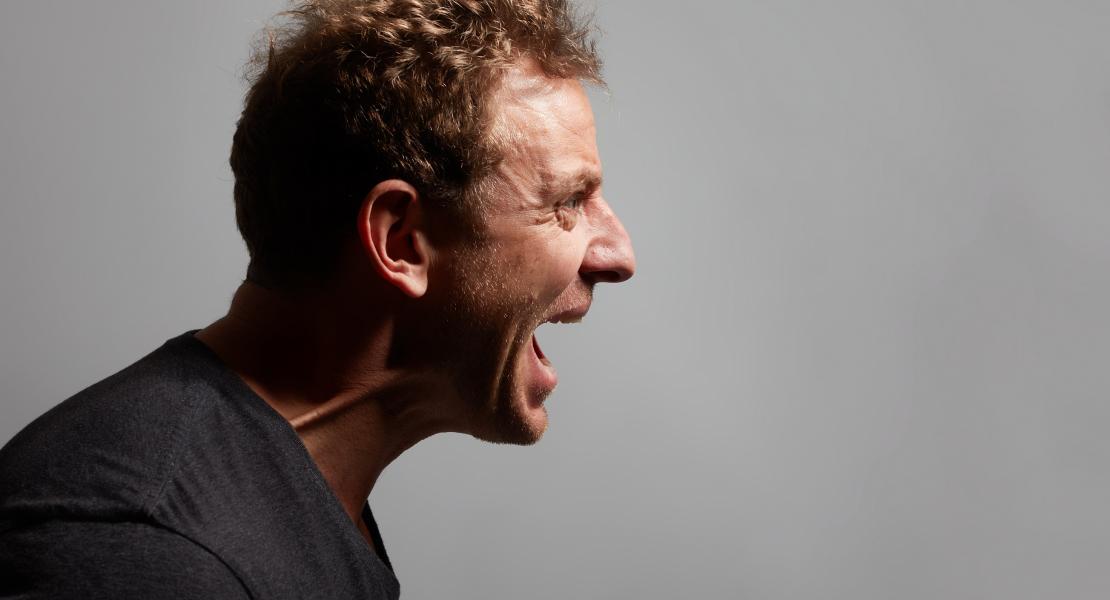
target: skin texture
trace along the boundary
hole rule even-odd
[[[540,439],[548,423],[544,400],[555,386],[554,369],[533,350],[533,330],[545,321],[578,321],[588,309],[596,282],[621,282],[632,276],[636,265],[628,234],[603,198],[593,116],[583,89],[577,81],[545,78],[531,62],[523,61],[506,74],[491,104],[498,134],[511,149],[489,179],[480,235],[446,235],[413,186],[399,179],[380,182],[365,198],[358,222],[359,242],[346,249],[337,278],[318,289],[293,293],[266,289],[248,282],[237,291],[228,314],[196,335],[294,427],[347,513],[370,541],[360,518],[361,507],[382,470],[406,449],[436,432],[463,432],[491,442],[530,444]]]
[[[471,346],[491,348],[489,352],[459,354],[466,359],[457,384],[469,386],[469,394],[480,402],[470,433],[485,440],[526,444],[536,442],[548,426],[543,399],[553,390],[553,382],[540,370],[532,346],[533,331],[547,320],[578,321],[589,308],[594,284],[600,281],[622,281],[633,275],[634,261],[628,236],[601,194],[601,166],[596,145],[593,117],[582,86],[575,81],[546,79],[535,71],[517,71],[508,78],[497,99],[503,109],[498,127],[507,133],[511,151],[498,167],[489,188],[493,200],[486,219],[488,241],[458,251],[448,272],[458,278],[442,288],[455,293],[458,316],[448,322],[467,325],[466,331],[453,331]],[[475,339],[475,332],[486,332],[490,338]]]

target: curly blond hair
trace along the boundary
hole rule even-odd
[[[268,30],[254,60],[249,92],[235,133],[231,153],[237,221],[251,257],[248,279],[272,286],[318,281],[330,274],[342,243],[354,235],[357,213],[363,197],[379,181],[397,177],[413,184],[432,208],[463,226],[474,226],[477,184],[502,157],[490,133],[489,99],[505,70],[525,57],[534,60],[547,76],[601,83],[600,64],[587,23],[576,16],[564,0],[315,0],[299,2],[282,16],[284,23]]]

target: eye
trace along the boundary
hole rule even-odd
[[[586,197],[584,193],[579,192],[574,194],[562,202],[558,206],[558,213],[561,225],[564,229],[568,231],[574,228],[581,213]]]
[[[585,194],[580,192],[574,194],[563,203],[562,206],[573,210],[580,210],[585,201]]]

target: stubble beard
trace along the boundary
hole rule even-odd
[[[507,281],[516,270],[514,265],[499,265],[495,259],[499,249],[495,242],[456,250],[452,258],[459,274],[444,318],[447,334],[453,338],[455,354],[450,366],[451,376],[465,404],[470,424],[468,434],[487,442],[518,445],[532,445],[539,441],[546,429],[547,419],[546,407],[539,407],[543,412],[542,427],[530,421],[525,413],[530,409],[526,391],[518,372],[523,353],[532,352],[531,339],[533,331],[541,322],[543,309],[527,298],[515,297]],[[510,330],[511,338],[505,338]]]

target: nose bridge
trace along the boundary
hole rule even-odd
[[[582,271],[594,280],[615,283],[629,279],[635,273],[635,258],[630,237],[616,214],[604,199],[598,197],[594,206],[594,213],[590,219],[593,234],[582,265]]]

